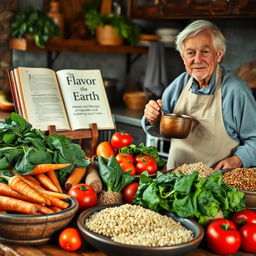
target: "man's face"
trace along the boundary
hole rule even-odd
[[[193,37],[187,38],[184,42],[184,51],[181,55],[187,72],[191,75],[198,81],[200,85],[207,84],[212,74],[215,72],[217,64],[220,63],[223,56],[223,51],[218,51],[214,48],[211,35],[209,31],[202,31],[202,32]]]

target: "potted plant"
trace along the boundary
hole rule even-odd
[[[123,16],[122,15],[101,13],[95,9],[91,9],[86,12],[85,17],[85,23],[88,28],[92,34],[96,34],[96,39],[100,44],[107,45],[121,45],[123,42],[125,39],[129,45],[135,45],[139,41],[140,31],[139,27],[134,24]]]
[[[52,18],[47,16],[47,15],[40,11],[32,10],[34,9],[30,8],[26,10],[18,13],[14,17],[11,23],[11,36],[14,38],[26,38],[27,36],[32,37],[34,41],[36,46],[43,48],[46,42],[56,36],[60,36],[60,30],[58,26],[57,26]]]

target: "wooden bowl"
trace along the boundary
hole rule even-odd
[[[0,242],[11,244],[30,245],[42,244],[47,243],[52,235],[56,232],[66,227],[73,217],[78,209],[78,203],[76,199],[72,198],[69,198],[65,200],[70,203],[69,207],[59,212],[49,214],[39,215],[13,214],[0,214]]]

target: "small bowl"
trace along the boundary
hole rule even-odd
[[[67,208],[59,212],[49,214],[37,215],[15,214],[0,214],[0,242],[11,244],[28,245],[33,245],[44,244],[48,242],[53,234],[58,231],[66,227],[70,221],[71,221],[78,209],[78,201],[74,198],[71,197],[65,200],[71,205]]]
[[[247,191],[239,189],[237,189],[245,194],[245,200],[246,208],[252,210],[254,210],[255,212],[256,208],[256,192],[254,191]]]
[[[146,246],[137,246],[119,243],[112,240],[108,237],[103,235],[98,234],[90,230],[84,225],[85,219],[94,213],[99,211],[105,208],[116,206],[114,205],[109,205],[107,206],[100,206],[96,207],[86,210],[79,215],[77,222],[78,227],[84,239],[89,243],[95,248],[109,255],[114,256],[132,256],[130,255],[137,256],[169,256],[184,255],[188,252],[198,247],[204,236],[204,232],[203,227],[193,220],[179,217],[171,213],[163,213],[166,215],[173,218],[174,220],[180,222],[184,226],[189,229],[193,231],[194,235],[194,239],[188,242],[173,246],[152,247]]]
[[[160,122],[160,134],[165,137],[175,138],[179,138],[182,139],[187,137],[190,131],[192,122],[193,119],[190,116],[186,115],[180,115],[172,113],[165,113],[167,114],[162,114]]]

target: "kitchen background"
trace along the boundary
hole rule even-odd
[[[116,80],[117,89],[115,98],[116,104],[112,101],[110,102],[114,112],[117,111],[117,117],[123,116],[124,119],[128,117],[117,109],[124,108],[122,96],[125,91],[135,87],[142,89],[145,78],[148,58],[148,54],[142,54],[132,65],[127,68],[126,54],[114,53],[67,52],[61,52],[55,61],[52,68],[56,70],[68,68],[73,69],[100,69],[104,78],[112,78]],[[243,64],[256,61],[256,9],[254,18],[220,18],[210,19],[222,30],[227,42],[227,51],[224,59],[223,64],[234,72]],[[2,34],[0,38],[0,50],[1,56],[0,69],[2,70],[8,66],[8,62],[13,67],[23,66],[38,67],[47,67],[47,53],[44,51],[27,51],[9,50],[7,42],[8,38]],[[45,1],[41,0],[1,0],[0,7],[0,26],[3,20],[8,20],[12,14],[20,10],[24,10],[30,7],[39,10],[45,10]],[[143,33],[152,34],[159,28],[168,28],[183,29],[190,20],[190,19],[147,20],[136,19],[135,21],[141,28]],[[168,83],[184,70],[183,64],[178,53],[171,44],[164,43],[164,48],[165,54],[164,61],[166,66],[166,70]],[[139,121],[142,111],[136,111],[138,114],[132,120],[128,118],[127,122],[123,122],[122,128],[126,128],[128,124],[132,124],[135,128],[140,126]],[[127,0],[114,1],[121,7],[122,13],[127,13]],[[8,86],[4,81],[5,73],[1,72],[2,87]],[[146,136],[142,133],[138,140],[145,140]]]

